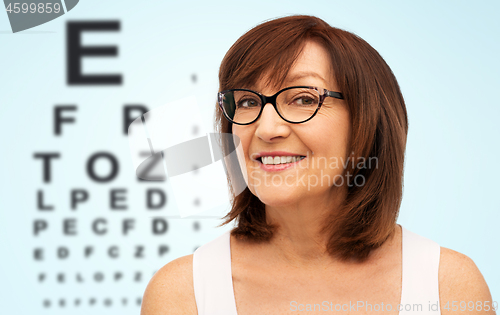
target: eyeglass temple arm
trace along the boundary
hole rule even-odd
[[[336,92],[325,90],[325,95],[328,96],[340,99],[343,99],[343,97],[342,93],[338,92]]]

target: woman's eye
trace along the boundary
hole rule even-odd
[[[253,99],[243,99],[245,100],[240,100],[238,103],[238,107],[241,108],[241,107],[248,108],[255,107],[259,106],[259,102]]]
[[[305,106],[309,105],[313,105],[317,104],[317,102],[314,98],[306,96],[302,96],[297,98],[292,102],[298,105]]]

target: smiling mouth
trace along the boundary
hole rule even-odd
[[[256,159],[257,160],[263,164],[268,165],[274,165],[287,164],[297,162],[305,158],[305,156],[263,156]]]

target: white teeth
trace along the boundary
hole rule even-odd
[[[268,156],[262,156],[261,159],[262,163],[267,165],[268,164],[274,164],[272,165],[291,163],[298,161],[299,161],[305,157],[297,156],[274,156],[276,157]]]

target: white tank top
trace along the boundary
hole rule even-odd
[[[392,307],[398,307],[400,315],[418,314],[423,315],[440,315],[439,291],[438,282],[438,272],[440,253],[440,247],[436,242],[416,234],[402,227],[402,292],[400,305]],[[199,315],[237,315],[232,278],[230,244],[230,230],[212,241],[198,248],[193,254],[193,277],[195,298]]]

